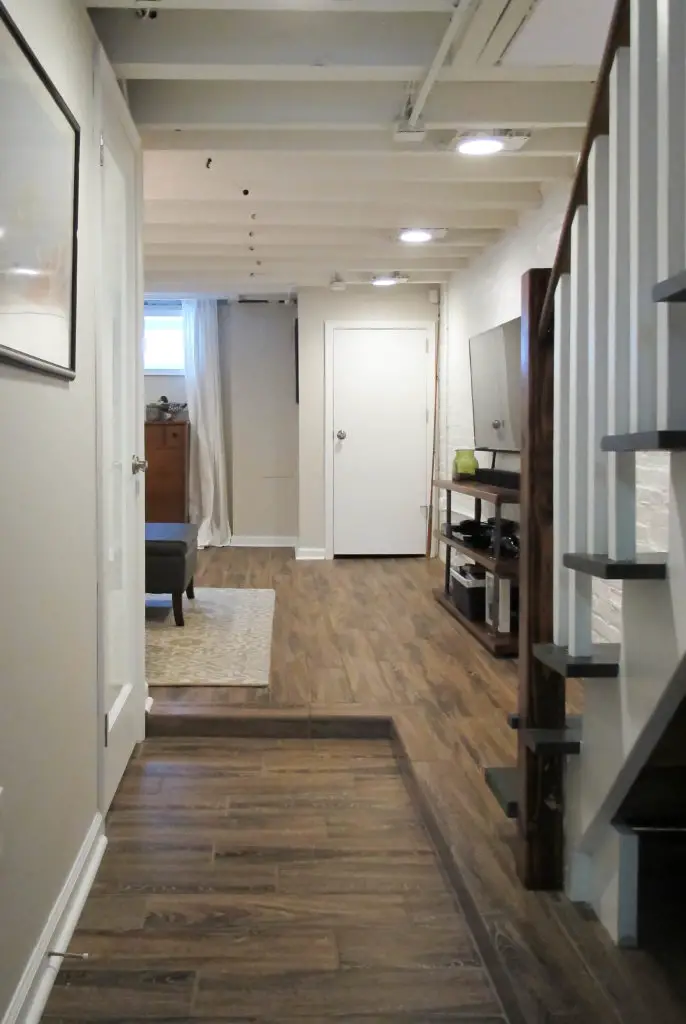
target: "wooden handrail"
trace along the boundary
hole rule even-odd
[[[571,228],[577,209],[587,203],[587,170],[592,145],[597,137],[609,133],[609,83],[611,71],[617,50],[630,45],[630,16],[631,0],[617,0],[610,25],[609,34],[601,62],[589,120],[568,205],[563,223],[552,271],[543,303],[538,331],[539,338],[544,337],[552,323],[555,293],[560,277],[570,269]]]

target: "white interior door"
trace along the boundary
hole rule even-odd
[[[429,329],[422,327],[358,327],[334,326],[331,331],[333,442],[333,555],[420,555],[425,554],[429,484],[429,454],[428,449],[430,380],[433,369]]]
[[[103,130],[101,148],[101,255],[98,349],[97,353],[100,550],[99,675],[104,722],[100,793],[101,809],[107,811],[135,745],[143,737],[146,693],[142,659],[144,620],[144,597],[141,581],[143,514],[142,477],[134,470],[141,432],[142,412],[140,370],[140,306],[138,218],[138,153],[117,113],[118,97],[103,89]]]

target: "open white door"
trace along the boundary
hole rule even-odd
[[[101,237],[97,366],[100,577],[99,598],[99,685],[103,717],[100,792],[101,811],[107,811],[136,743],[143,738],[146,694],[143,657],[144,641],[144,588],[142,574],[144,524],[144,490],[139,472],[143,413],[140,344],[143,300],[140,259],[140,155],[135,134],[116,83],[108,68],[101,63],[102,134],[100,144],[101,182]]]

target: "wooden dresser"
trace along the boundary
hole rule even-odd
[[[186,421],[145,423],[145,455],[148,462],[146,477],[146,522],[187,522],[189,518],[189,454],[190,424]]]

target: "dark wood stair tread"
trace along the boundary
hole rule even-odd
[[[518,771],[516,767],[489,767],[485,769],[486,783],[508,818],[516,818],[518,811]]]
[[[686,302],[686,269],[656,284],[653,288],[652,293],[653,302]]]
[[[606,436],[601,439],[601,450],[608,452],[640,452],[663,451],[675,451],[686,450],[686,430],[657,430]]]
[[[553,644],[534,644],[533,649],[534,658],[565,678],[615,678],[619,675],[620,644],[603,643],[593,645],[591,656],[576,656],[570,655],[567,647]]]
[[[520,733],[523,737],[526,745],[531,751],[537,754],[551,754],[568,755],[579,754],[581,747],[582,724],[580,716],[569,716],[565,728],[560,729],[520,728]]]
[[[563,563],[567,568],[603,579],[620,580],[665,580],[667,575],[667,555],[663,553],[653,553],[637,554],[634,559],[624,560],[613,560],[606,554],[566,553],[563,557]]]

